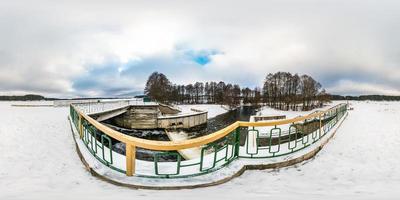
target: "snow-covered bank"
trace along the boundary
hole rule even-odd
[[[182,113],[192,113],[194,112],[190,109],[194,109],[204,111],[208,111],[208,116],[207,114],[208,119],[212,118],[218,115],[228,112],[222,105],[210,104],[188,104],[186,105],[179,105],[177,106],[181,109]]]
[[[91,176],[84,168],[76,153],[67,119],[68,108],[29,108],[11,107],[11,102],[0,102],[0,152],[0,199],[80,199],[84,198],[95,199],[119,199],[123,198],[138,199],[261,199],[269,198],[279,199],[398,199],[400,183],[400,172],[397,168],[400,164],[398,152],[400,141],[400,102],[351,102],[354,111],[349,111],[349,115],[337,132],[333,140],[328,143],[315,159],[295,166],[279,170],[257,171],[249,171],[228,183],[213,187],[190,190],[166,191],[133,190],[119,187],[106,183]]]
[[[229,111],[222,105],[210,104],[189,104],[185,105],[178,105],[178,106],[182,113],[194,113],[193,109],[200,111],[207,111],[207,118],[210,119],[215,117],[221,114],[225,113]],[[189,135],[187,132],[183,131],[169,131],[168,133],[167,131],[168,136],[171,141],[181,141],[189,139]],[[193,149],[188,149],[179,151],[180,154],[186,159],[190,159],[199,157],[201,150],[200,148],[191,148]]]
[[[268,106],[265,106],[261,107],[260,111],[258,111],[256,115],[259,116],[272,116],[277,115],[277,116],[281,115],[285,115],[287,119],[293,118],[299,116],[299,115],[304,116],[318,110],[325,110],[341,103],[346,103],[346,101],[333,101],[325,105],[321,108],[317,108],[309,111],[294,111],[288,110],[290,111],[284,111],[272,108]]]

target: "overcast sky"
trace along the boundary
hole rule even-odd
[[[298,0],[222,1],[218,0],[146,1],[127,0],[123,1],[35,1],[1,0],[0,5],[0,94],[14,94],[35,93],[51,96],[67,97],[90,96],[110,96],[143,90],[145,82],[151,72],[156,71],[164,73],[174,83],[191,83],[197,81],[225,81],[251,87],[260,86],[267,73],[281,71],[310,75],[320,82],[330,93],[350,95],[375,94],[400,95],[400,1],[378,0],[374,1],[362,0]]]

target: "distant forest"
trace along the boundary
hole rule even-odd
[[[353,100],[362,101],[366,100],[377,101],[400,101],[400,96],[379,95],[369,95],[351,96],[350,96],[332,95],[331,96],[331,100]]]
[[[243,88],[236,84],[227,84],[223,82],[208,82],[204,83],[198,82],[194,84],[182,85],[175,85],[170,82],[164,74],[155,72],[149,78],[146,84],[145,94],[154,100],[166,103],[176,103],[180,104],[184,103],[191,104],[211,103],[235,106],[239,105],[241,100],[246,104],[256,104],[263,103],[279,109],[300,109],[303,105],[310,108],[318,106],[316,103],[322,103],[331,100],[351,100],[362,101],[366,100],[377,101],[400,101],[400,96],[378,95],[368,95],[352,96],[332,95],[325,92],[321,87],[321,85],[310,77],[305,75],[301,76],[285,74],[282,71],[275,74],[268,74],[265,80],[262,88],[257,87],[253,89],[247,87]],[[48,98],[40,95],[32,94],[24,95],[0,96],[0,101],[29,101],[52,100],[67,100],[64,98]],[[310,82],[311,89],[305,88],[299,89],[296,85],[299,78]],[[75,99],[111,99],[104,97],[99,98],[72,98]],[[310,90],[307,92],[298,92],[305,89]],[[155,87],[160,83],[165,83],[158,87]],[[292,85],[288,87],[282,87],[282,85]],[[154,80],[154,77],[158,77],[157,81]],[[144,97],[141,94],[138,98]],[[157,84],[153,85],[156,82]]]
[[[180,104],[184,103],[193,104],[203,103],[222,104],[229,105],[232,109],[242,103],[247,104],[258,105],[262,103],[278,109],[285,110],[291,109],[294,110],[309,110],[321,106],[325,103],[330,101],[331,96],[322,89],[321,84],[308,75],[304,75],[292,74],[288,72],[278,72],[274,74],[268,74],[265,79],[262,87],[256,87],[252,89],[247,87],[242,88],[237,84],[226,83],[222,81],[218,82],[195,82],[194,84],[182,85],[172,84],[167,77],[163,73],[154,72],[149,77],[145,87],[145,92],[151,99],[166,103],[176,103]]]
[[[23,95],[17,96],[19,95],[7,96],[0,96],[0,101],[31,101],[48,100],[54,100],[54,98],[47,98],[40,95],[29,94],[27,95]]]

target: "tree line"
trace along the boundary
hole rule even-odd
[[[331,99],[334,100],[349,100],[362,101],[366,100],[377,101],[400,101],[400,96],[382,95],[369,95],[351,96],[350,96],[332,95],[331,94]]]
[[[233,107],[240,104],[241,92],[242,92],[239,85],[235,84],[226,83],[222,81],[218,82],[195,82],[194,84],[180,85],[176,84],[172,84],[166,76],[162,73],[154,72],[149,77],[146,83],[145,90],[145,94],[154,100],[164,103],[192,104],[201,104],[205,103],[212,104],[225,104]]]
[[[268,74],[264,81],[263,87],[256,87],[252,89],[248,87],[241,88],[238,84],[226,83],[222,81],[218,82],[196,82],[192,84],[182,85],[171,83],[167,77],[163,73],[154,72],[149,77],[146,83],[145,90],[145,94],[154,100],[165,103],[186,104],[201,104],[205,103],[214,104],[225,104],[232,108],[242,104],[247,104],[256,105],[265,104],[278,109],[286,110],[291,109],[295,110],[299,109],[308,110],[322,105],[329,100],[330,95],[325,92],[325,90],[321,89],[321,84],[308,75],[304,75],[292,74],[288,72],[278,72],[274,74]]]
[[[29,94],[27,95],[20,95],[4,96],[0,96],[0,101],[31,101],[48,100],[52,100],[52,99],[44,97],[40,95]]]
[[[325,103],[330,102],[330,96],[322,87],[320,83],[308,75],[304,75],[292,74],[288,72],[278,72],[274,74],[268,74],[265,79],[263,87],[263,99],[265,103],[272,107],[283,110],[309,110],[317,107],[321,107]]]

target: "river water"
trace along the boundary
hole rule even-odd
[[[194,138],[210,134],[223,128],[237,121],[249,121],[251,115],[255,115],[260,107],[258,106],[242,106],[238,108],[222,114],[208,120],[206,125],[196,127],[189,130],[173,130],[176,131],[183,131],[187,133],[189,138]],[[112,125],[114,129],[131,136],[145,139],[161,141],[170,141],[165,131],[161,129],[149,130],[126,129],[115,127],[115,124],[112,124],[111,120],[105,122]],[[153,161],[155,151],[153,151],[137,148],[137,152],[136,156],[138,159],[145,160]],[[121,154],[125,154],[125,144],[121,143],[117,141],[113,141],[113,150]],[[176,160],[176,156],[161,156],[159,161],[172,161]]]

